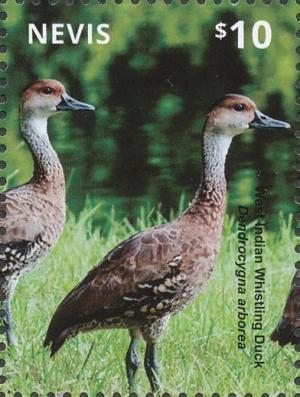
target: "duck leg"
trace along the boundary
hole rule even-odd
[[[3,322],[5,326],[6,332],[7,341],[8,345],[13,345],[17,343],[17,340],[13,329],[14,329],[12,317],[10,307],[10,303],[8,299],[4,301],[3,302],[2,307],[5,313]]]
[[[139,360],[137,352],[137,348],[139,340],[139,338],[136,334],[132,333],[130,333],[131,337],[131,341],[126,355],[126,365],[127,377],[130,391],[133,388],[135,376],[140,363]]]
[[[158,376],[159,368],[156,359],[156,347],[154,343],[147,343],[145,356],[144,363],[145,368],[147,376],[151,386],[152,392],[157,392],[160,388]]]

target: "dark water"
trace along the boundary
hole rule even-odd
[[[73,212],[79,213],[85,205],[88,197],[92,205],[103,203],[102,210],[95,215],[96,222],[103,223],[114,205],[118,217],[135,217],[141,204],[150,208],[160,205],[163,215],[168,217],[170,210],[178,208],[180,198],[184,193],[186,202],[191,199],[199,183],[201,175],[201,133],[206,115],[215,100],[227,93],[246,93],[250,96],[257,89],[255,80],[236,46],[233,35],[229,34],[226,41],[216,41],[213,36],[214,32],[207,38],[207,47],[199,60],[196,46],[162,47],[163,40],[158,20],[157,24],[141,24],[130,42],[123,50],[116,53],[99,74],[99,78],[90,83],[85,74],[92,59],[85,47],[80,47],[77,59],[61,58],[58,47],[50,46],[38,50],[44,53],[38,55],[43,61],[42,66],[35,62],[34,47],[24,48],[17,42],[11,43],[12,55],[10,71],[19,70],[18,80],[12,74],[10,90],[16,97],[22,88],[22,81],[31,81],[51,73],[71,87],[71,96],[89,101],[95,105],[96,113],[76,113],[51,121],[55,132],[52,139],[62,161],[68,182],[68,205]],[[228,212],[235,213],[238,204],[249,205],[253,203],[255,186],[262,185],[268,189],[268,210],[276,216],[279,211],[290,212],[293,208],[292,162],[293,144],[292,133],[287,131],[257,131],[235,138],[229,153],[226,170],[229,187]],[[267,93],[267,104],[261,111],[273,117],[288,121],[283,102],[284,93],[275,91]],[[229,24],[235,23],[237,16],[232,12],[222,12],[219,19]],[[56,18],[55,11],[51,10],[41,17],[50,23]],[[34,8],[28,6],[28,12],[33,20],[39,20]],[[20,70],[20,61],[25,68]],[[251,98],[258,102],[261,98]]]
[[[179,207],[184,208],[192,198],[198,186],[201,175],[201,149],[198,141],[190,152],[191,161],[186,158],[186,162],[172,163],[172,156],[169,160],[169,165],[159,167],[159,171],[140,176],[138,164],[134,173],[125,175],[120,169],[117,175],[106,183],[91,184],[86,180],[77,176],[82,167],[66,167],[66,174],[71,176],[68,182],[68,205],[73,212],[78,213],[84,208],[87,203],[92,207],[101,203],[100,209],[94,216],[94,223],[104,225],[114,207],[116,218],[120,220],[125,217],[134,222],[140,211],[141,205],[149,211],[153,208],[159,208],[164,218],[169,218],[171,211],[177,213]],[[262,185],[267,191],[267,197],[266,208],[270,226],[278,223],[278,212],[290,213],[293,209],[291,186],[292,186],[292,177],[289,166],[289,158],[283,153],[292,151],[291,146],[293,138],[291,132],[283,139],[281,130],[270,135],[264,132],[250,133],[248,142],[243,142],[243,137],[236,138],[232,145],[227,160],[226,172],[228,183],[228,197],[227,210],[229,214],[237,215],[237,206],[242,205],[253,207],[255,198],[255,188]],[[260,155],[269,144],[277,148],[277,164],[273,164],[267,159]],[[144,182],[137,185],[136,181],[139,177]],[[180,175],[183,169],[186,173],[186,177]]]

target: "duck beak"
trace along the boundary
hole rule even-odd
[[[267,116],[256,109],[255,112],[255,117],[253,121],[249,123],[249,127],[252,128],[291,128],[290,124],[287,123],[279,120],[274,119],[268,116]]]
[[[55,107],[59,111],[78,110],[90,110],[94,111],[95,107],[89,104],[82,102],[79,101],[73,98],[66,93],[65,93],[60,97],[62,98],[60,103]]]

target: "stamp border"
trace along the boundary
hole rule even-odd
[[[122,5],[123,3],[128,2],[135,6],[142,3],[146,3],[150,6],[154,6],[158,2],[163,3],[167,6],[177,2],[183,6],[193,2],[200,6],[217,5],[226,5],[238,6],[243,0],[10,0],[18,5],[31,4],[37,7],[47,6],[71,6],[80,5],[84,6],[95,5],[103,6],[110,4]],[[9,7],[8,0],[0,0],[0,104],[0,137],[4,137],[7,133],[5,122],[7,116],[5,108],[7,101],[9,84],[6,73],[8,66],[7,55],[8,49],[4,39],[7,37],[7,31],[5,27],[5,23],[9,16],[9,10],[4,7]],[[295,132],[296,141],[300,139],[300,113],[299,109],[300,103],[300,62],[297,62],[295,66],[296,71],[295,98],[296,107],[295,116],[296,127]],[[250,6],[254,7],[258,4],[268,6],[275,4],[286,6],[294,2],[300,6],[300,0],[244,0]],[[6,364],[5,357],[7,346],[6,342],[0,341],[0,367],[2,371]],[[7,182],[5,174],[6,162],[0,158],[0,187],[5,186]],[[300,197],[297,193],[300,186],[300,180],[297,179],[300,168],[296,167],[298,172],[295,178],[295,183],[296,193],[294,199],[295,204],[299,209],[300,203]],[[300,29],[297,28],[295,34],[296,38],[295,42],[296,44],[295,49],[299,60],[300,50],[299,42],[300,34]],[[300,220],[300,211],[296,209],[294,230],[297,237],[297,224]],[[5,144],[0,143],[0,156],[4,154],[7,149]],[[0,385],[9,382],[7,378],[1,374],[0,377]],[[296,159],[300,157],[300,145],[296,142]],[[293,383],[297,386],[300,386],[300,376],[296,376]],[[22,393],[18,391],[11,391],[14,397],[22,397]],[[3,320],[6,314],[4,310],[0,310],[0,320]],[[71,397],[71,393],[66,391],[60,394],[64,397]],[[300,369],[300,360],[295,360],[294,367]],[[295,352],[300,352],[300,339],[299,343],[295,345]],[[56,392],[51,391],[46,394],[49,397],[55,397]],[[5,194],[0,193],[0,202],[5,202]],[[5,327],[0,325],[0,334],[5,335]],[[187,397],[186,392],[178,392],[178,397]],[[38,393],[32,391],[29,397],[39,397]],[[5,235],[5,228],[0,226],[0,235]],[[0,220],[6,217],[5,211],[0,212]],[[296,244],[295,251],[300,254],[300,244]],[[300,261],[296,261],[295,268],[300,270]],[[79,397],[88,397],[87,392],[82,392]],[[153,397],[154,393],[145,393],[145,397]],[[161,397],[170,397],[170,393],[162,393]],[[237,397],[236,393],[229,393],[227,397]],[[295,15],[297,22],[300,22],[300,13]],[[121,397],[120,393],[116,392],[111,396],[116,397]],[[137,397],[137,393],[129,393],[129,397]],[[194,397],[204,397],[203,393],[197,393]],[[219,393],[213,393],[210,397],[220,397]],[[253,397],[252,393],[245,393],[244,397]],[[267,392],[261,395],[261,397],[271,397]],[[104,397],[104,393],[100,392],[95,396],[100,397]],[[0,397],[6,397],[5,392],[0,391]],[[277,397],[285,397],[285,393],[278,393]],[[300,397],[300,393],[295,392],[294,397]],[[3,247],[0,243],[0,253]],[[0,302],[3,302],[1,295]]]

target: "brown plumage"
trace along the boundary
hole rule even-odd
[[[297,270],[292,281],[290,289],[281,320],[278,323],[275,329],[271,335],[271,340],[278,343],[280,346],[284,346],[290,343],[293,344],[298,344],[300,341],[300,270]]]
[[[64,300],[55,316],[55,321],[52,321],[47,337],[53,336],[52,353],[57,350],[72,331],[77,328],[79,321],[83,325],[96,319],[100,321],[99,325],[108,327],[123,326],[127,328],[136,327],[143,321],[152,323],[163,315],[177,310],[197,292],[194,288],[189,288],[193,281],[201,276],[201,282],[196,288],[200,290],[209,277],[217,251],[217,246],[211,246],[210,241],[220,240],[221,226],[215,222],[211,216],[200,217],[187,213],[174,223],[160,226],[143,232],[122,243],[108,254],[102,261],[100,266],[93,269],[87,276]],[[222,216],[224,205],[224,193],[220,194],[218,201],[212,202],[208,192],[206,200],[209,207],[215,209],[215,220]],[[147,328],[142,333],[151,341],[151,334],[147,335]],[[205,230],[205,235],[199,235],[199,230]],[[199,266],[194,265],[201,258]],[[211,228],[211,222],[216,224]]]
[[[5,227],[6,233],[0,236],[0,242],[2,249],[0,255],[1,264],[0,273],[0,295],[6,315],[5,322],[7,333],[7,339],[9,343],[14,342],[15,338],[13,331],[9,303],[19,278],[22,274],[31,270],[47,255],[57,240],[63,229],[65,218],[65,184],[63,170],[57,155],[50,143],[47,131],[47,118],[61,110],[67,110],[66,100],[71,111],[77,103],[77,108],[86,108],[90,106],[74,100],[66,94],[65,89],[60,82],[53,80],[41,80],[30,85],[23,91],[20,108],[20,125],[22,135],[32,154],[34,162],[34,171],[32,179],[24,185],[5,191],[5,201],[0,204],[0,210],[5,211],[6,216],[1,222],[1,226]]]
[[[237,95],[229,95],[221,99],[213,108],[208,116],[204,131],[203,142],[203,176],[202,181],[194,199],[186,211],[174,222],[146,230],[130,238],[115,248],[66,296],[57,309],[50,323],[44,345],[51,345],[51,355],[55,354],[67,339],[78,332],[98,328],[128,328],[131,337],[131,341],[126,357],[126,364],[128,380],[131,388],[139,364],[136,350],[139,337],[143,337],[147,344],[144,365],[153,391],[159,389],[158,370],[155,358],[155,344],[167,323],[170,316],[178,312],[204,288],[209,279],[216,261],[220,243],[225,206],[226,183],[224,169],[226,155],[233,137],[247,129],[254,123],[260,123],[260,126],[273,126],[289,127],[284,123],[273,120],[257,111],[254,103],[248,98]]]

